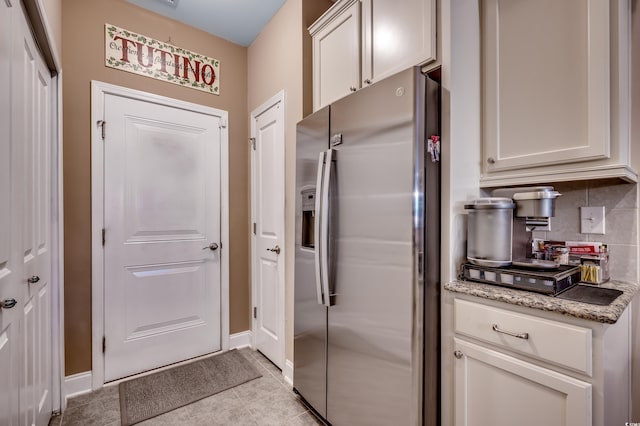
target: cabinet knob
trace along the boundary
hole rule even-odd
[[[490,157],[487,159],[487,163],[490,164],[495,164],[496,160],[492,157]]]
[[[454,352],[454,356],[458,359],[461,359],[463,357],[463,353],[461,351],[457,350]]]
[[[350,88],[351,93],[352,92],[353,92],[357,91],[356,87],[352,86]]]
[[[30,284],[34,284],[40,281],[40,277],[36,275],[34,275],[26,280]]]
[[[371,84],[373,82],[369,79],[367,79],[363,81],[367,84]]]

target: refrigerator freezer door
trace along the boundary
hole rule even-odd
[[[423,111],[424,99],[420,94],[424,80],[415,70],[408,70],[377,83],[331,105],[331,135],[342,134],[342,143],[334,147],[337,153],[331,237],[333,250],[331,257],[334,279],[335,305],[328,308],[328,339],[327,420],[335,426],[350,425],[400,425],[417,424],[421,421],[422,345],[421,337],[422,293],[420,271],[415,266],[422,250],[420,246],[423,231],[422,198],[424,177],[422,173],[422,123],[414,118]]]
[[[318,286],[316,282],[315,252],[318,248],[315,229],[316,207],[315,199],[320,195],[316,187],[319,155],[328,148],[329,134],[329,106],[318,111],[299,123],[297,128],[296,165],[295,280],[294,341],[294,387],[309,404],[322,416],[326,416],[326,318],[327,308],[318,302]]]

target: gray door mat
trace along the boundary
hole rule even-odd
[[[235,349],[227,352],[155,373],[119,383],[119,391],[122,426],[128,426],[159,415],[260,377],[262,376],[249,361]]]

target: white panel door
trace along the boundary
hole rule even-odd
[[[52,404],[51,395],[51,343],[50,278],[51,274],[50,235],[51,207],[50,193],[51,157],[50,152],[52,128],[51,115],[51,76],[38,50],[25,17],[21,10],[16,11],[14,26],[14,53],[12,86],[14,91],[14,102],[12,121],[14,141],[20,141],[22,158],[16,164],[21,168],[18,184],[21,190],[21,218],[22,238],[21,247],[22,263],[20,283],[22,289],[21,306],[23,314],[20,332],[23,344],[20,407],[21,423],[32,425],[47,425],[50,416]]]
[[[254,319],[255,347],[282,369],[284,364],[284,206],[284,106],[281,100],[256,113],[252,125],[252,135],[255,139],[255,148],[253,158],[253,189],[252,197],[254,209],[255,233],[253,238],[254,252],[254,300],[255,306]]]
[[[20,281],[21,277],[21,247],[22,235],[20,227],[19,190],[17,184],[21,173],[19,144],[12,138],[11,113],[12,109],[11,98],[11,80],[7,77],[11,75],[12,53],[12,9],[4,2],[0,2],[0,73],[3,77],[0,81],[0,302],[4,307],[0,309],[0,376],[2,380],[0,387],[0,424],[14,426],[19,424],[19,408],[21,344],[19,336],[19,327],[21,315],[21,307],[14,304],[21,299]]]
[[[104,210],[105,248],[104,252],[105,380],[109,381],[215,351],[221,350],[220,237],[220,156],[221,143],[220,118],[178,108],[112,95],[105,96],[106,137],[104,141]]]

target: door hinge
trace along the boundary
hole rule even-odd
[[[101,127],[101,137],[104,142],[106,133],[106,130],[105,132],[106,126],[106,122],[103,120],[98,120],[97,123],[97,125]]]
[[[253,226],[253,234],[256,235],[257,231],[257,225],[254,221]]]
[[[102,352],[105,353],[106,349],[106,338],[107,337],[103,336],[102,343]]]
[[[226,119],[222,118],[220,118],[219,123],[219,128],[225,128],[227,127],[227,123]]]
[[[255,152],[256,148],[256,138],[249,138],[249,140],[252,146],[252,148]]]
[[[102,228],[101,234],[102,242],[102,246],[105,246],[105,232],[106,234],[105,228]]]
[[[253,318],[256,319],[257,319],[257,307],[253,307]]]

